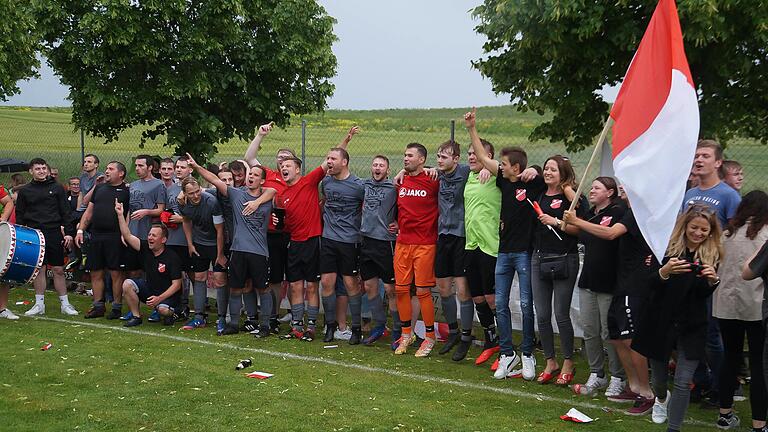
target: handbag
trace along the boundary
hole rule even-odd
[[[564,255],[542,256],[540,258],[540,269],[539,274],[541,280],[558,280],[567,279],[569,276],[569,272],[567,260],[569,254],[562,254]]]

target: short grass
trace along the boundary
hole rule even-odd
[[[152,431],[185,430],[450,431],[564,431],[575,430],[608,431],[663,431],[665,427],[651,424],[649,417],[637,418],[621,414],[622,407],[599,398],[590,399],[573,395],[571,390],[516,380],[494,381],[486,365],[478,368],[470,358],[457,364],[438,354],[426,359],[416,359],[412,355],[394,356],[385,342],[373,347],[351,347],[342,342],[337,349],[324,349],[321,341],[310,343],[275,339],[257,340],[245,334],[217,338],[212,328],[189,332],[146,322],[135,330],[124,331],[120,322],[62,317],[58,312],[58,301],[52,293],[47,298],[49,320],[23,318],[18,322],[0,321],[0,355],[4,366],[0,372],[1,429],[11,431]],[[690,408],[688,431],[713,430],[714,411]],[[265,381],[247,378],[233,368],[240,358],[253,357],[254,367],[247,368],[276,374]],[[566,423],[558,418],[574,406],[598,420],[589,426]],[[24,287],[12,289],[10,304],[18,313],[29,306],[13,306],[16,301],[33,299],[32,292]],[[71,295],[72,302],[82,311],[86,310],[89,298]],[[587,376],[586,363],[579,357],[577,381],[583,381]],[[748,405],[737,404],[743,419],[748,418]],[[54,344],[48,352],[40,349],[45,342]],[[479,352],[474,347],[469,357]]]

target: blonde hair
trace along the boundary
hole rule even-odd
[[[182,190],[186,195],[186,186],[191,184],[199,186],[199,184],[197,180],[193,177],[191,176],[187,176],[181,183]]]
[[[716,213],[706,206],[698,204],[690,207],[683,213],[679,215],[672,233],[667,251],[667,256],[674,257],[681,257],[685,254],[687,249],[686,234],[686,228],[691,221],[696,218],[701,217],[707,220],[710,226],[710,230],[708,238],[698,246],[694,253],[694,258],[703,264],[716,266],[724,255],[724,251],[721,242],[721,228]]]

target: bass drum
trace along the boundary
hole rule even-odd
[[[39,230],[6,222],[0,222],[0,280],[7,282],[24,283],[31,283],[37,276],[43,264],[45,253],[45,240],[43,235]]]

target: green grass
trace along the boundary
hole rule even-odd
[[[515,380],[493,381],[486,366],[478,367],[469,359],[457,364],[437,354],[427,359],[393,355],[385,342],[373,347],[339,345],[339,349],[324,349],[322,341],[307,343],[275,339],[257,340],[245,334],[217,338],[212,328],[189,332],[146,322],[135,331],[124,331],[119,322],[73,318],[64,322],[24,318],[15,322],[0,320],[0,355],[5,362],[0,374],[0,399],[2,403],[2,431],[43,431],[262,430],[377,430],[381,431],[444,430],[558,431],[584,429],[603,431],[664,430],[663,426],[651,425],[649,417],[636,418],[620,414],[621,406],[597,399],[574,396],[570,390]],[[247,369],[275,373],[274,377],[264,381],[246,378],[233,368],[240,358],[253,357],[255,366]],[[590,425],[574,425],[558,418],[572,407],[586,403],[591,407],[578,409],[599,420]],[[689,417],[708,424],[686,425],[684,431],[711,430],[716,413],[691,407]],[[16,301],[33,299],[32,291],[20,287],[11,291],[10,306],[18,312],[29,306],[12,306]],[[56,297],[47,295],[48,317],[61,320]],[[71,294],[72,302],[83,312],[90,299]],[[577,381],[583,381],[587,376],[586,363],[578,358]],[[747,419],[748,404],[737,405],[743,419]],[[47,341],[54,345],[48,352],[39,349]],[[516,392],[506,395],[493,389]]]

